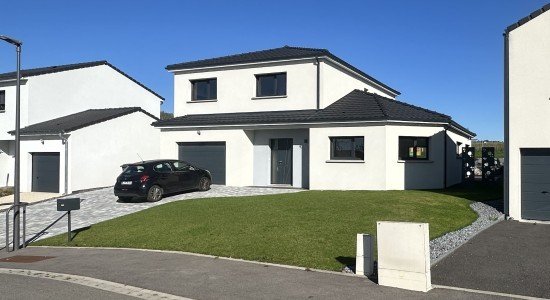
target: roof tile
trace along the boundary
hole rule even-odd
[[[317,110],[313,109],[305,110],[255,112],[208,114],[188,115],[166,120],[162,120],[152,123],[157,127],[176,127],[183,126],[187,127],[241,125],[269,125],[291,123],[304,124],[316,122],[350,122],[373,121],[394,121],[429,122],[455,124],[475,136],[475,134],[457,124],[447,115],[391,99],[375,94],[358,90],[354,90],[336,102],[323,109]]]
[[[140,111],[157,120],[159,119],[138,107],[127,107],[125,108],[93,109],[91,109],[77,113],[54,119],[30,125],[24,128],[20,129],[20,134],[23,135],[46,134],[57,134],[63,132],[67,133],[89,126],[113,119],[121,116]],[[13,135],[14,131],[8,132]]]
[[[169,65],[165,69],[172,71],[208,67],[223,66],[237,64],[262,62],[282,60],[304,58],[327,57],[343,65],[364,77],[398,95],[400,94],[400,92],[388,86],[360,70],[343,60],[329,52],[327,49],[311,48],[285,46],[283,47],[251,52],[200,60],[192,61]]]

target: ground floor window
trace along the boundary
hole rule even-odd
[[[428,160],[428,150],[429,138],[425,137],[406,137],[402,136],[404,137],[399,137],[399,160]]]
[[[353,137],[330,137],[331,147],[331,151],[330,160],[364,160],[364,137],[355,136]]]

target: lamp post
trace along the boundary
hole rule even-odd
[[[13,250],[15,251],[19,249],[20,243],[20,215],[19,213],[20,197],[20,124],[20,64],[21,48],[22,42],[2,35],[0,35],[0,39],[16,46],[17,58],[16,85],[16,108],[15,131],[15,158],[14,181],[14,216],[13,231],[14,229],[13,238]]]

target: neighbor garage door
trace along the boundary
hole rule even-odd
[[[550,220],[550,148],[542,149],[521,149],[521,203],[522,217],[523,219],[546,220]]]
[[[60,158],[60,153],[32,153],[32,192],[48,192],[59,193]]]
[[[226,149],[225,142],[190,142],[186,143],[182,142],[183,143],[178,143],[179,147],[179,159],[186,161],[198,167],[206,169],[211,172],[213,179],[213,183],[218,184],[225,184],[226,178],[225,176],[226,172]]]

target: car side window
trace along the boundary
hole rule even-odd
[[[164,162],[166,163],[159,163],[157,164],[153,167],[154,171],[155,171],[159,173],[168,173],[172,172],[172,169],[169,164],[169,163]]]
[[[189,171],[191,166],[189,164],[182,161],[177,161],[172,163],[175,171]]]

